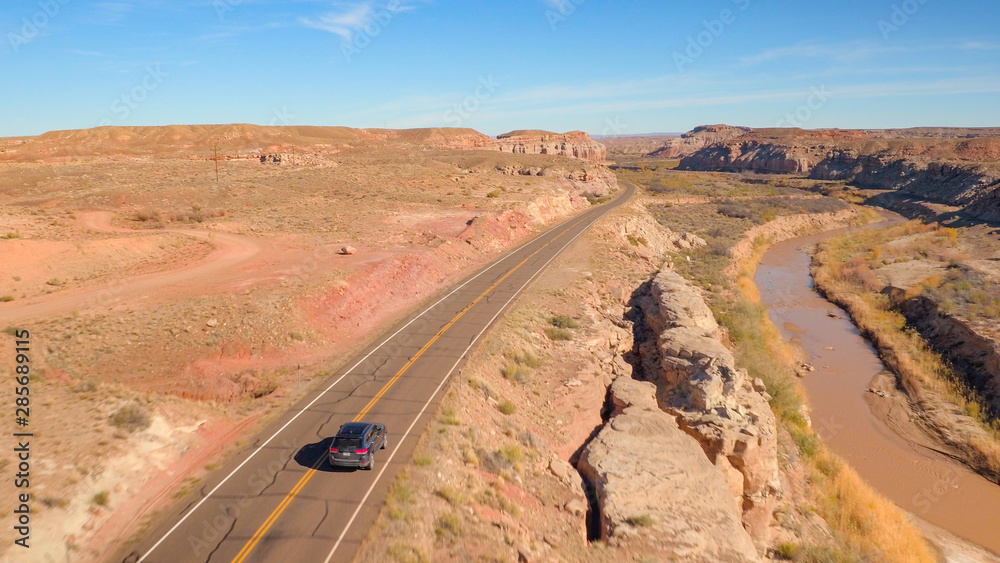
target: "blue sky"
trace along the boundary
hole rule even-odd
[[[993,1],[855,0],[808,2],[785,0],[699,0],[610,2],[598,0],[509,0],[504,2],[457,0],[138,0],[134,1],[38,0],[5,3],[0,14],[0,137],[102,125],[151,125],[230,122],[367,127],[467,126],[492,135],[517,128],[581,129],[597,135],[684,131],[700,124],[721,122],[762,127],[788,125],[810,127],[1000,126],[1000,5]]]

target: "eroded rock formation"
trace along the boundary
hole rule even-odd
[[[708,457],[725,476],[736,505],[741,508],[743,524],[759,546],[766,545],[773,506],[780,486],[776,453],[777,445],[775,422],[763,384],[750,380],[745,370],[737,368],[733,355],[718,338],[719,327],[698,288],[671,270],[663,270],[650,282],[650,295],[640,300],[649,337],[638,348],[644,375],[656,384],[660,407],[677,416],[679,425],[699,442]]]
[[[587,133],[577,131],[561,134],[545,131],[528,131],[521,130],[499,135],[496,140],[496,146],[500,151],[516,154],[540,154],[564,156],[600,162],[606,160],[607,154],[606,148],[600,143],[591,139]]]
[[[627,546],[632,540],[656,547],[665,557],[694,562],[745,562],[759,560],[754,545],[741,524],[740,512],[730,496],[725,478],[712,464],[695,441],[681,430],[674,416],[660,409],[656,400],[656,386],[621,376],[611,387],[617,413],[583,452],[579,465],[584,478],[594,486],[601,510],[601,537],[613,544]]]
[[[719,339],[719,327],[698,289],[670,269],[661,270],[634,302],[641,338],[636,342],[639,369],[634,377],[617,377],[609,389],[611,412],[609,421],[583,451],[577,468],[595,490],[600,516],[602,537],[615,544],[626,544],[636,538],[662,547],[664,555],[690,561],[753,561],[767,548],[774,505],[780,489],[775,422],[762,381],[751,381],[746,372],[736,367],[733,355]]]

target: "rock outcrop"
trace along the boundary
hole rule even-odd
[[[749,132],[750,128],[719,124],[721,125],[709,125],[697,127],[691,131],[683,134],[679,137],[668,140],[661,148],[651,152],[648,156],[664,158],[676,158],[691,154],[707,146],[727,141],[734,138],[739,137]]]
[[[763,383],[737,368],[732,354],[719,339],[719,328],[699,289],[671,270],[664,269],[634,298],[636,370],[634,376],[619,375],[609,387],[610,420],[583,449],[577,468],[595,490],[601,537],[615,545],[656,545],[665,557],[689,561],[754,561],[768,548],[774,505],[781,488],[777,456],[776,424]]]
[[[536,154],[564,156],[599,162],[606,160],[607,150],[604,145],[590,138],[588,134],[580,131],[575,131],[563,134],[545,131],[525,130],[519,130],[497,136],[495,143],[497,148],[502,152],[517,154]]]
[[[600,506],[601,537],[613,545],[627,547],[632,541],[656,549],[665,559],[698,562],[746,562],[759,560],[753,543],[741,524],[740,512],[730,496],[726,481],[694,441],[680,429],[674,416],[663,411],[657,405],[654,384],[621,377],[611,387],[617,413],[587,446],[578,465],[584,478],[593,485]]]
[[[813,179],[851,182],[859,187],[894,191],[904,196],[963,208],[969,216],[986,221],[1000,221],[1000,139],[988,136],[996,130],[915,130],[912,137],[902,137],[907,131],[866,131],[775,129],[760,129],[708,144],[682,158],[679,167],[685,170],[754,172],[804,175]]]
[[[709,459],[726,479],[734,506],[741,510],[743,524],[758,547],[766,547],[773,507],[780,489],[777,459],[777,438],[774,416],[768,404],[769,397],[760,381],[751,381],[745,371],[737,368],[732,354],[718,338],[719,328],[700,291],[689,282],[671,270],[663,270],[650,282],[650,294],[641,298],[638,306],[642,309],[648,337],[637,346],[644,376],[655,384],[660,408],[676,416],[679,427],[696,439]]]

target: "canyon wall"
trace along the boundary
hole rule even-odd
[[[1000,335],[994,323],[975,323],[967,319],[943,312],[938,302],[924,295],[906,298],[907,293],[904,289],[889,287],[887,291],[907,320],[937,350],[941,351],[963,374],[965,380],[978,391],[995,411],[1000,412]]]
[[[749,172],[803,175],[816,180],[845,181],[862,188],[896,191],[898,195],[962,208],[971,217],[986,221],[1000,221],[1000,139],[987,137],[974,138],[934,136],[904,139],[891,136],[874,137],[865,132],[849,131],[754,130],[747,133],[706,146],[682,158],[679,168],[683,170]]]

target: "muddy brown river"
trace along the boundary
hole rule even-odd
[[[1000,487],[947,457],[896,434],[873,413],[868,401],[887,400],[867,392],[873,379],[886,371],[873,347],[862,337],[845,312],[814,291],[810,271],[810,256],[805,249],[824,239],[847,231],[835,231],[815,236],[802,237],[774,245],[766,254],[755,277],[756,285],[773,321],[781,331],[785,339],[800,348],[815,370],[804,379],[812,414],[813,426],[832,450],[841,456],[873,487],[907,511],[958,536],[1000,555]]]

